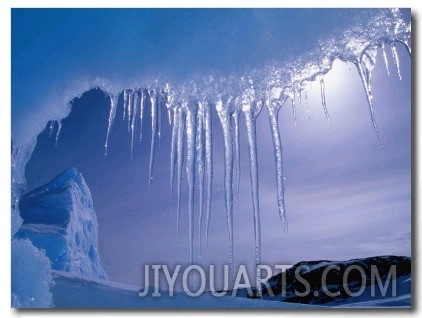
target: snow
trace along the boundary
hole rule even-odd
[[[203,309],[210,308],[235,308],[288,309],[298,308],[302,309],[319,308],[324,307],[298,304],[277,302],[255,299],[250,299],[230,296],[216,297],[209,293],[204,293],[197,297],[192,297],[180,292],[175,292],[171,298],[166,291],[160,291],[162,297],[152,297],[151,292],[153,288],[149,288],[149,294],[142,298],[138,296],[139,287],[107,281],[89,278],[82,276],[58,271],[54,271],[53,276],[55,284],[52,289],[56,308],[155,308],[163,309],[168,308],[199,308]]]
[[[304,268],[300,271],[304,273],[309,272],[332,263],[333,262],[327,261],[322,261],[315,264],[306,264],[307,267],[302,267]]]
[[[97,246],[98,226],[90,191],[82,175],[74,168],[69,168],[48,183],[22,196],[20,202],[20,212],[24,222],[16,234],[16,238],[29,238],[35,246],[45,251],[51,262],[52,268],[99,278],[108,278],[102,265]]]
[[[370,297],[370,286],[366,287],[365,291],[361,296],[349,299],[340,304],[334,303],[322,306],[301,304],[270,300],[254,299],[248,299],[241,295],[242,291],[238,291],[238,297],[232,297],[230,293],[222,297],[217,297],[206,291],[198,297],[191,297],[182,292],[175,292],[171,297],[167,291],[160,290],[161,297],[151,297],[155,288],[150,287],[147,295],[139,298],[138,293],[141,289],[137,286],[91,278],[80,275],[57,271],[53,271],[54,285],[52,291],[56,308],[158,308],[162,309],[169,308],[232,308],[291,309],[370,308],[390,307],[401,308],[410,308],[410,291],[411,281],[409,277],[399,278],[397,297]]]

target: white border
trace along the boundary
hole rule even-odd
[[[371,6],[376,7],[411,7],[413,17],[418,23],[412,25],[414,34],[418,35],[414,27],[419,25],[421,12],[420,1],[392,1],[388,0],[370,3],[366,0],[342,1],[323,1],[313,2],[306,0],[300,0],[285,2],[270,0],[243,0],[239,1],[229,0],[218,0],[195,3],[186,0],[175,3],[167,0],[141,1],[132,1],[122,0],[118,1],[64,0],[59,1],[45,0],[41,1],[19,0],[12,1],[2,0],[0,4],[0,46],[1,50],[0,65],[0,94],[1,98],[0,133],[0,166],[1,170],[0,193],[0,206],[2,215],[1,224],[1,241],[0,245],[2,258],[1,267],[1,300],[0,311],[1,317],[60,317],[97,316],[105,317],[136,316],[193,316],[204,315],[208,317],[235,316],[239,317],[250,314],[270,315],[287,317],[320,316],[325,317],[354,316],[358,313],[360,317],[371,316],[388,316],[393,317],[409,315],[408,312],[394,310],[386,311],[352,311],[348,313],[335,311],[319,313],[315,311],[292,311],[288,312],[272,311],[247,311],[228,312],[204,311],[199,312],[191,311],[92,311],[87,312],[69,311],[27,311],[21,312],[10,309],[10,167],[11,113],[10,109],[11,101],[11,18],[10,9],[26,7],[31,8],[54,7],[79,8],[104,7],[108,8],[115,7],[253,7],[294,7],[298,8],[307,7],[347,7],[351,8]],[[415,285],[412,296],[417,306],[420,306],[420,296],[421,286],[420,273],[421,257],[415,248],[413,258],[419,280]],[[412,230],[416,232],[414,246],[418,247],[420,243],[420,236],[415,229],[421,230],[421,217],[419,216]],[[415,158],[420,158],[421,138],[420,129],[416,126],[416,133],[418,153]],[[413,43],[413,50],[417,55],[416,59],[420,60],[419,50],[415,47],[419,37]],[[420,74],[420,63],[414,64],[412,71]],[[421,82],[416,82],[413,88],[417,91],[422,92]],[[420,310],[414,309],[410,314],[420,316]],[[417,123],[421,122],[421,111],[417,111]],[[416,193],[416,207],[419,207],[419,200],[420,194]],[[421,175],[417,169],[418,174],[414,176],[419,184]],[[413,79],[418,79],[417,74]],[[420,105],[414,105],[416,109]]]

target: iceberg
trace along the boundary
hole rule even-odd
[[[98,224],[90,191],[82,175],[74,168],[69,168],[60,174],[48,183],[25,194],[20,198],[19,204],[20,212],[23,222],[19,230],[15,235],[16,238],[29,239],[35,247],[44,250],[51,263],[52,269],[78,274],[93,278],[107,279],[107,275],[102,264],[97,245],[98,231]]]

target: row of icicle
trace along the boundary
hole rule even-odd
[[[243,112],[246,126],[249,149],[250,175],[251,181],[255,239],[255,261],[258,265],[261,259],[260,252],[260,227],[258,177],[258,166],[256,140],[256,120],[264,104],[268,107],[272,129],[276,170],[278,212],[282,221],[284,231],[287,231],[287,222],[284,204],[284,184],[282,158],[281,136],[278,124],[278,113],[283,103],[278,100],[259,101],[255,99],[253,83],[248,87],[241,96],[218,96],[213,102],[192,96],[175,103],[174,94],[168,84],[161,89],[156,86],[149,89],[128,89],[123,91],[123,119],[127,121],[127,128],[131,138],[131,155],[133,155],[134,144],[137,124],[139,127],[139,142],[142,138],[144,111],[146,106],[151,107],[151,136],[149,170],[149,186],[153,180],[154,156],[157,136],[160,139],[162,120],[161,112],[165,108],[168,112],[168,121],[172,128],[170,160],[170,191],[172,198],[176,193],[176,218],[178,236],[181,204],[182,169],[184,165],[186,169],[188,192],[188,207],[190,258],[191,265],[193,261],[194,229],[194,217],[195,195],[199,196],[199,230],[205,222],[206,241],[208,242],[209,226],[211,211],[213,166],[212,155],[212,107],[216,110],[221,125],[225,151],[224,178],[225,202],[229,239],[229,245],[230,273],[234,273],[233,243],[233,192],[234,161],[236,161],[236,190],[239,194],[240,172],[239,116]],[[105,149],[107,155],[109,137],[116,113],[117,99],[111,97],[111,107]],[[198,232],[200,249],[202,245],[202,237],[200,229]]]
[[[277,81],[269,81],[264,94],[258,94],[252,79],[240,79],[246,84],[240,94],[234,95],[216,93],[213,97],[200,98],[193,94],[185,94],[178,96],[168,83],[161,87],[156,83],[151,88],[123,89],[123,120],[127,120],[127,127],[131,140],[130,152],[133,157],[137,131],[140,143],[144,129],[145,108],[150,107],[151,123],[151,137],[149,167],[149,187],[153,180],[154,156],[157,141],[161,136],[163,111],[167,110],[169,124],[172,128],[170,162],[170,189],[172,200],[176,194],[176,213],[177,233],[179,237],[179,228],[181,201],[181,194],[183,165],[186,169],[188,190],[188,207],[190,263],[193,264],[194,228],[194,215],[196,180],[198,180],[199,228],[198,232],[200,251],[202,244],[201,228],[204,224],[207,244],[211,212],[213,171],[212,148],[212,108],[216,110],[221,125],[224,144],[224,183],[225,203],[229,240],[229,255],[230,269],[232,280],[234,271],[233,240],[233,183],[239,196],[240,170],[239,119],[243,113],[247,133],[255,241],[255,265],[261,264],[261,240],[258,180],[258,165],[256,139],[256,120],[263,106],[267,107],[272,137],[276,172],[277,206],[283,232],[288,231],[284,195],[284,184],[285,178],[283,170],[282,143],[278,114],[287,99],[291,100],[294,122],[296,126],[296,103],[302,108],[302,93],[307,104],[307,92],[306,83],[317,80],[320,84],[321,102],[325,117],[329,120],[323,76],[327,71],[293,83],[286,87],[276,86]],[[391,75],[385,47],[387,43],[383,42],[379,45],[368,48],[356,59],[346,61],[355,65],[363,85],[373,126],[377,137],[381,141],[380,134],[376,123],[371,86],[371,79],[379,47],[382,53],[387,73]],[[105,146],[105,155],[107,155],[109,139],[117,112],[118,96],[110,95],[111,102]],[[396,43],[388,43],[391,48],[391,53],[399,78],[402,79]],[[55,141],[57,147],[62,124],[58,120]],[[54,129],[54,121],[50,121],[50,137]],[[234,183],[234,161],[236,165],[236,179]],[[404,43],[409,55],[411,48]],[[258,285],[259,295],[261,290]]]

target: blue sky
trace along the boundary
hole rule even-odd
[[[298,111],[298,123],[295,127],[289,100],[280,112],[280,122],[283,138],[286,185],[286,203],[290,227],[290,233],[283,235],[277,213],[274,163],[268,118],[264,109],[258,120],[258,151],[262,224],[262,261],[271,264],[292,264],[297,261],[315,259],[343,259],[385,254],[410,255],[411,192],[410,93],[410,59],[401,45],[399,51],[403,80],[399,82],[392,58],[388,53],[391,76],[387,74],[381,57],[374,70],[373,89],[377,120],[385,150],[381,148],[373,131],[362,85],[355,69],[349,70],[345,63],[336,63],[332,71],[325,76],[327,106],[330,114],[330,126],[324,116],[317,82],[311,85],[309,96],[309,115],[304,111]],[[258,67],[270,59],[289,59],[312,48],[329,34],[351,23],[357,12],[309,11],[226,11],[210,12],[134,10],[103,11],[81,10],[60,11],[28,10],[12,10],[12,138],[40,114],[51,112],[55,105],[30,104],[48,91],[59,96],[66,83],[80,76],[102,76],[118,82],[139,77],[161,76],[176,79],[190,73],[237,72],[252,65]],[[81,171],[92,191],[99,222],[100,252],[110,279],[134,283],[141,280],[141,266],[145,263],[174,264],[188,261],[188,248],[186,196],[183,192],[182,236],[176,241],[175,214],[171,212],[169,189],[169,153],[170,131],[166,124],[157,153],[153,186],[150,191],[147,186],[147,173],[150,133],[146,131],[142,144],[136,146],[134,158],[130,159],[130,139],[119,109],[110,142],[109,157],[103,157],[103,146],[107,127],[108,99],[98,92],[90,92],[74,103],[75,112],[65,121],[58,148],[54,148],[54,141],[43,135],[27,168],[29,189],[42,184],[69,166],[74,166]],[[197,261],[204,263],[226,263],[228,242],[225,220],[223,187],[223,152],[221,130],[214,112],[213,131],[215,176],[209,247]],[[241,181],[239,207],[235,213],[235,258],[237,264],[253,264],[253,226],[245,129],[242,116]]]

